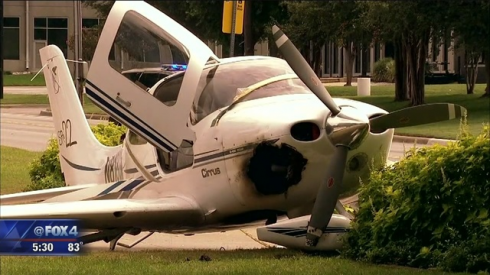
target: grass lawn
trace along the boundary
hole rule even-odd
[[[4,104],[34,104],[47,105],[49,104],[49,100],[47,95],[37,94],[4,94],[4,98],[0,100],[0,107]],[[105,114],[106,113],[99,108],[89,99],[87,95],[84,95],[84,106],[85,113]]]
[[[451,274],[446,272],[389,266],[379,266],[361,263],[343,259],[336,257],[314,256],[295,251],[283,249],[261,249],[259,250],[211,251],[195,250],[146,251],[130,252],[122,251],[107,252],[97,251],[86,256],[74,257],[22,257],[6,256],[2,257],[1,266],[2,273],[8,274],[128,274],[276,274],[347,274],[351,275],[360,274],[366,275],[383,274],[411,275],[416,274]],[[200,261],[199,258],[204,254],[210,257],[212,261]]]
[[[4,86],[46,86],[44,76],[41,72],[34,80],[30,80],[34,77],[35,73],[34,74],[30,74],[10,75],[3,75]]]
[[[465,84],[448,84],[446,85],[428,85],[425,87],[426,95],[426,103],[451,103],[458,104],[464,107],[468,110],[468,121],[469,131],[474,134],[479,134],[482,128],[482,124],[490,122],[490,98],[480,98],[486,85],[484,84],[477,84],[475,88],[476,95],[466,95],[466,91]],[[404,108],[408,106],[408,102],[394,102],[394,85],[371,86],[371,97],[357,97],[357,87],[330,86],[326,87],[333,97],[344,97],[365,102],[379,107],[388,111],[392,111]],[[420,136],[455,139],[459,133],[460,120],[447,121],[418,126],[396,129],[394,133],[403,135]]]
[[[32,161],[32,160],[41,155],[41,152],[33,152],[4,146],[0,146],[0,193],[4,194],[20,192],[25,188],[30,181],[28,170],[28,166]]]

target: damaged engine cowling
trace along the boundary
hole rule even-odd
[[[300,152],[291,146],[286,144],[276,145],[266,142],[261,142],[254,150],[254,152],[248,164],[247,175],[254,184],[257,191],[265,195],[286,194],[289,187],[298,184],[302,178],[302,172],[305,168],[307,161]]]

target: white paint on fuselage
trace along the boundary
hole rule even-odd
[[[255,210],[273,209],[287,212],[312,203],[316,196],[320,183],[325,180],[325,171],[334,148],[323,130],[319,139],[312,142],[303,142],[293,139],[290,134],[290,127],[298,122],[311,121],[323,128],[330,111],[312,94],[299,94],[268,97],[240,103],[223,116],[217,126],[210,127],[212,121],[221,110],[216,111],[195,125],[190,127],[198,134],[193,147],[195,159],[240,147],[250,143],[258,143],[265,140],[280,139],[276,144],[286,143],[300,152],[308,161],[300,183],[289,188],[287,194],[265,196],[257,192],[252,183],[247,177],[245,167],[253,153],[252,150],[245,151],[239,156],[206,164],[196,163],[191,167],[166,174],[157,163],[159,172],[163,178],[146,186],[134,194],[133,198],[149,199],[167,196],[184,196],[193,198],[202,208],[203,213],[209,213],[206,217],[206,227],[218,223],[227,217]],[[360,147],[349,152],[347,159],[361,152],[370,157],[387,158],[391,144],[393,129],[380,134],[369,134]],[[374,106],[356,101],[336,98],[337,105],[348,105],[356,108],[367,115],[387,113],[385,111]],[[345,172],[344,177],[344,190],[356,189],[359,185],[359,177],[366,174],[368,166],[357,172]],[[203,178],[202,169],[214,170],[218,168],[221,173]]]

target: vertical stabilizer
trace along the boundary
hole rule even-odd
[[[50,45],[40,49],[40,57],[42,62],[53,120],[60,151],[60,157],[61,165],[67,185],[76,185],[94,183],[106,183],[106,175],[105,175],[107,163],[119,163],[118,167],[122,168],[123,161],[122,146],[108,147],[101,144],[95,137],[86,118],[75,87],[65,58],[61,50],[56,45]]]

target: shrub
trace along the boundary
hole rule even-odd
[[[437,145],[416,150],[412,149],[405,158],[391,167],[372,172],[369,184],[361,184],[359,196],[360,208],[352,225],[353,229],[346,237],[346,248],[343,253],[346,257],[378,263],[404,265],[423,268],[438,267],[451,271],[467,271],[471,272],[490,271],[490,128],[487,124],[479,136],[463,134],[461,139],[446,146]]]
[[[64,178],[62,173],[59,156],[59,148],[56,138],[51,138],[48,143],[48,147],[39,158],[34,160],[30,165],[29,173],[31,181],[23,191],[32,191],[65,186]],[[99,124],[95,126],[91,126],[92,131],[97,139],[103,144],[107,146],[116,146],[122,143],[122,136],[124,136],[127,129],[123,126],[118,126],[112,123],[106,124]]]
[[[395,81],[395,64],[393,59],[391,58],[384,58],[377,61],[374,65],[374,66],[372,77],[372,81],[375,82],[387,82],[394,83]]]

